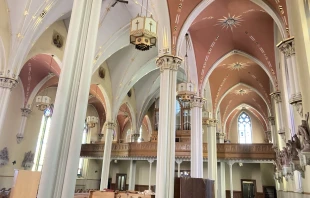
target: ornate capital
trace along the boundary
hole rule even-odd
[[[115,124],[112,122],[108,122],[106,123],[107,129],[115,129]]]
[[[21,108],[22,116],[24,117],[28,117],[32,111],[30,110],[32,109],[26,108]]]
[[[301,125],[298,126],[298,135],[301,136],[303,141],[301,142],[303,143],[302,148],[302,153],[310,153],[310,136],[309,119],[309,111],[306,115],[305,113],[305,119],[303,120],[302,121]]]
[[[268,139],[268,143],[272,142],[272,140],[271,131],[269,130],[267,131],[265,131],[266,139],[267,141]]]
[[[289,102],[291,104],[299,103],[302,102],[302,97],[301,93],[296,93],[298,94],[293,94],[290,99]]]
[[[4,166],[5,164],[6,166],[9,161],[9,156],[7,147],[4,147],[6,148],[2,148],[4,149],[0,151],[0,167]]]
[[[180,164],[184,161],[181,159],[177,159],[175,160],[177,164]]]
[[[26,168],[25,169],[26,171],[27,169],[32,167],[34,163],[34,152],[33,154],[30,150],[29,152],[25,153],[24,158],[22,163],[22,167]]]
[[[219,132],[216,133],[217,139],[224,139],[225,137],[225,133]]]
[[[195,107],[202,108],[204,104],[206,101],[207,100],[201,97],[195,97],[191,99],[190,104],[191,108]]]
[[[153,159],[148,159],[147,161],[151,164],[156,160]]]
[[[19,145],[22,141],[24,137],[22,133],[21,135],[20,133],[16,135],[16,140]]]
[[[172,70],[177,71],[183,60],[179,57],[171,55],[162,55],[164,56],[160,56],[156,61],[157,66],[159,67],[161,72],[167,69],[168,70]]]
[[[277,46],[283,54],[287,57],[289,57],[295,54],[295,46],[294,37],[290,37],[292,38],[289,38],[279,43]]]
[[[273,116],[269,116],[271,117],[268,117],[268,119],[271,125],[274,126],[275,124],[275,118]]]
[[[16,79],[7,77],[0,77],[0,87],[5,88],[11,89],[15,87],[18,82]]]
[[[281,97],[281,92],[279,91],[277,91],[272,93],[269,95],[273,98],[271,99],[274,99],[276,103],[278,103],[282,102]]]
[[[209,127],[216,127],[216,126],[218,122],[218,120],[214,119],[210,119],[212,118],[206,120],[206,125]]]

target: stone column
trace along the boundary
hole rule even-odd
[[[149,184],[148,182],[149,185],[148,190],[151,190],[151,185],[152,171],[152,164],[154,161],[154,159],[149,159],[148,161],[150,165],[149,170]]]
[[[283,116],[282,107],[281,92],[277,91],[278,92],[274,92],[270,94],[273,99],[275,100],[277,114],[277,118],[276,116],[279,125],[278,128],[279,128],[277,132],[281,137],[284,141],[285,143],[285,129],[283,121]]]
[[[203,178],[203,145],[202,126],[202,108],[204,103],[204,99],[199,97],[194,97],[191,101],[191,177],[196,178]]]
[[[163,55],[157,59],[156,63],[160,70],[160,97],[159,120],[158,140],[157,159],[156,184],[156,197],[169,198],[174,198],[174,174],[175,166],[175,109],[176,91],[177,71],[182,61],[180,58],[172,55]]]
[[[294,37],[285,40],[279,43],[277,46],[285,56],[288,69],[288,74],[290,89],[291,95],[289,100],[290,104],[294,106],[298,113],[303,117],[302,104],[302,96],[300,91],[298,73],[297,75],[297,70],[295,50],[295,44]]]
[[[271,133],[272,140],[273,146],[274,148],[278,146],[278,138],[276,130],[275,119],[275,118],[271,116],[269,117],[268,117],[270,125]]]
[[[83,130],[87,106],[92,73],[92,67],[95,51],[100,13],[102,1],[98,0],[81,1],[75,0],[73,6],[70,25],[64,54],[63,65],[56,97],[54,110],[45,156],[43,168],[38,191],[38,198],[66,198],[74,196],[74,192],[76,180]]]
[[[7,108],[10,95],[12,90],[16,85],[18,82],[17,80],[12,78],[6,77],[4,77],[0,75],[0,134],[1,136],[3,126],[5,121]]]
[[[176,159],[176,162],[178,166],[178,177],[180,177],[180,166],[183,161],[180,159]]]
[[[135,185],[136,169],[136,161],[134,160],[130,160],[130,166],[129,181],[129,185],[128,190],[130,190],[134,191],[135,189]]]
[[[108,182],[110,166],[111,158],[112,145],[113,137],[113,133],[115,128],[115,124],[112,122],[107,122],[106,125],[107,125],[106,128],[105,138],[104,151],[101,176],[100,190],[103,190],[108,187]]]
[[[220,193],[219,191],[220,196],[218,197],[223,197],[225,198],[226,196],[226,173],[225,169],[226,165],[225,162],[220,162]]]
[[[233,198],[233,182],[232,169],[234,162],[230,161],[228,163],[229,167],[230,179],[230,197]]]
[[[20,127],[18,134],[16,135],[16,139],[18,144],[22,141],[24,137],[24,133],[26,125],[27,119],[29,115],[31,112],[32,111],[28,108],[23,108],[21,109],[22,117]]]
[[[207,125],[208,129],[207,134],[208,132],[208,178],[215,181],[215,197],[217,197],[217,152],[216,133],[216,126],[218,121],[214,119],[210,118],[209,119]]]

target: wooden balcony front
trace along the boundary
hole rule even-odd
[[[275,153],[272,148],[272,144],[217,144],[217,158],[223,160],[227,159],[244,160],[271,160],[275,159]],[[148,158],[156,158],[157,154],[157,142],[143,142],[139,143],[113,143],[112,148],[112,157],[119,158],[141,157]],[[83,144],[81,150],[80,157],[102,158],[104,150],[104,143],[99,144]],[[190,151],[191,145],[187,142],[176,142],[176,150],[175,148],[177,158],[190,158]],[[203,146],[203,157],[206,158],[208,157],[207,145],[206,142]]]

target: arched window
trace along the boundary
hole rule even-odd
[[[238,127],[239,139],[239,143],[247,144],[251,144],[252,142],[252,135],[251,120],[249,116],[244,112],[242,112],[239,117],[238,120]]]
[[[77,175],[80,177],[82,177],[83,167],[84,163],[84,159],[82,158],[80,158],[79,161],[79,163]],[[87,142],[87,136],[88,128],[86,123],[84,123],[84,126],[82,140],[82,144],[86,144]]]
[[[32,171],[41,171],[43,166],[44,158],[46,149],[47,139],[48,141],[48,136],[50,129],[51,120],[52,112],[53,111],[52,106],[47,108],[46,108],[42,117],[40,130],[36,147],[36,150],[34,160],[34,164],[32,168]]]

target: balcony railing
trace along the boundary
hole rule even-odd
[[[217,157],[220,159],[231,159],[254,160],[271,160],[275,159],[275,153],[272,148],[272,144],[217,144]],[[112,146],[112,157],[116,157],[120,158],[125,157],[157,157],[157,142],[142,142],[140,143],[114,143]],[[100,158],[103,156],[104,148],[104,143],[100,144],[83,144],[81,150],[81,157],[91,157]],[[176,147],[175,151],[176,153],[176,157],[183,158],[190,158],[190,150],[191,146],[190,143],[176,142]],[[206,158],[208,157],[207,144],[203,144],[203,157]]]

